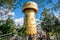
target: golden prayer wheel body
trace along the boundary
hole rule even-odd
[[[36,24],[35,14],[38,10],[38,7],[36,3],[34,2],[28,2],[24,4],[22,8],[22,10],[25,14],[24,22],[26,29],[26,33],[29,35],[36,34],[37,33]]]

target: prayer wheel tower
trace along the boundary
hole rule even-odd
[[[28,2],[24,4],[22,8],[23,13],[25,13],[24,23],[26,28],[26,31],[27,35],[36,36],[37,32],[36,25],[36,20],[35,15],[38,10],[38,7],[36,3],[34,2]],[[33,37],[32,40],[36,40],[37,39]]]

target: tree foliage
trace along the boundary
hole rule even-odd
[[[37,1],[37,0],[25,0],[25,1],[24,0],[0,0],[0,8],[1,6],[6,8],[9,8],[9,9],[14,9],[18,7],[22,7],[23,3],[28,2],[28,1],[33,1],[37,3],[40,9],[40,7],[43,7],[43,8],[49,5],[51,8],[50,8],[51,10],[56,10],[60,8],[60,0],[56,0],[56,1],[53,0],[39,0]],[[54,3],[54,2],[56,2]],[[54,1],[54,2],[53,2]]]
[[[41,25],[42,29],[49,32],[50,30],[51,32],[52,21],[51,23],[52,19],[52,15],[48,12],[50,11],[46,9],[44,9],[42,13],[41,21],[42,19]]]
[[[0,33],[4,34],[13,33],[14,29],[14,23],[12,19],[9,18],[5,21],[6,22],[1,25],[0,26]]]
[[[26,28],[27,27],[23,26],[18,30],[18,35],[21,36],[26,36]]]
[[[41,25],[41,27],[46,33],[50,34],[50,33],[58,35],[60,34],[60,25],[59,18],[56,17],[53,13],[52,11],[51,14],[49,10],[45,8],[42,13],[41,16],[40,20],[42,20]]]

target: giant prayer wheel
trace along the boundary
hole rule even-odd
[[[35,15],[38,10],[38,7],[36,3],[34,2],[28,2],[24,4],[22,8],[23,13],[25,13],[24,23],[26,28],[26,32],[28,35],[32,35],[37,33],[36,23],[36,19]]]

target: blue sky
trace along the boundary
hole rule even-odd
[[[19,18],[24,17],[24,15],[22,11],[21,7],[18,7],[15,11],[14,9],[15,16],[14,14],[14,19],[18,19]],[[43,7],[39,7],[39,9],[36,15],[36,18],[39,19],[40,17],[40,13],[43,11]],[[46,2],[43,2],[44,6],[47,8],[51,8],[53,6],[47,5],[46,6]],[[53,3],[57,3],[57,0],[52,0]],[[26,0],[22,0],[25,2],[26,2]],[[30,0],[32,1],[34,0]],[[40,5],[39,3],[38,5]],[[46,1],[47,1],[48,0],[46,0]],[[22,4],[23,4],[23,3],[22,2]]]

